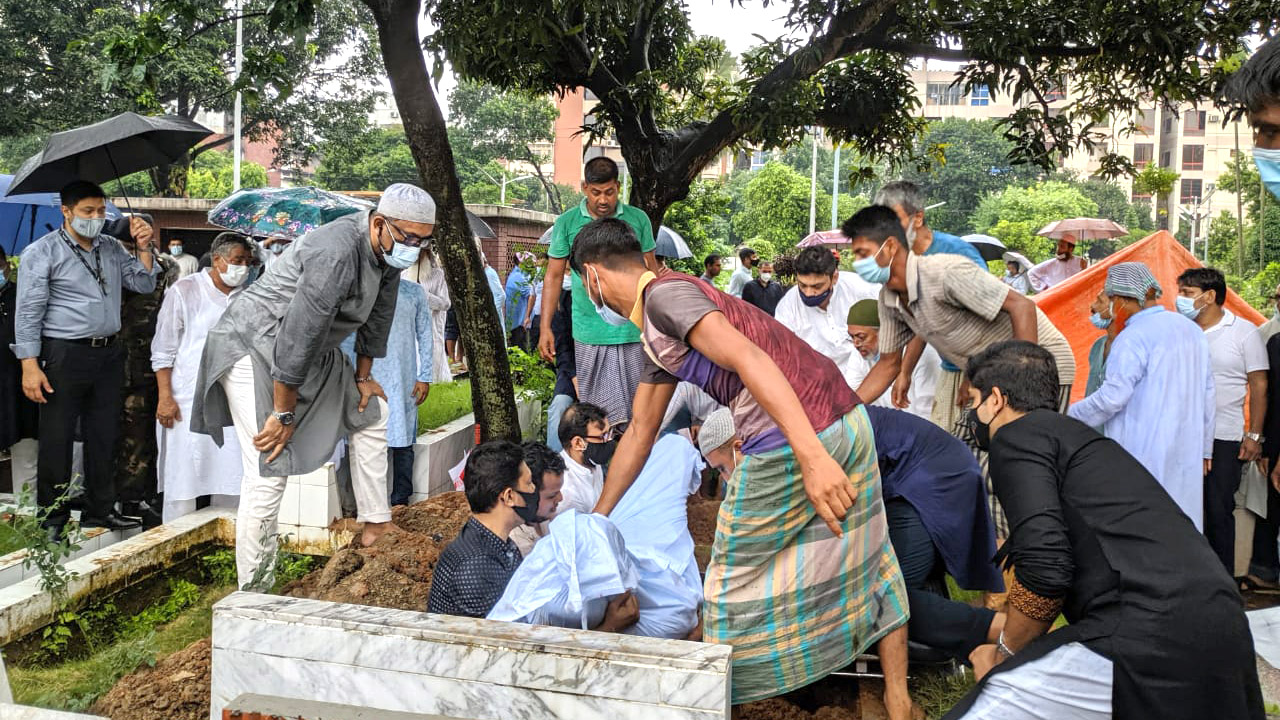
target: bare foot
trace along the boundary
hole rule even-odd
[[[401,532],[402,530],[389,521],[382,523],[365,523],[361,535],[361,546],[368,547],[378,540],[382,535],[388,532]]]

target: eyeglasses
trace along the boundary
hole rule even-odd
[[[399,242],[410,247],[421,247],[430,243],[433,239],[433,235],[420,236],[409,233],[388,220],[386,224],[399,232],[402,238]]]
[[[593,435],[589,434],[584,436],[588,441],[611,442],[616,436],[615,429],[611,428],[600,435]]]

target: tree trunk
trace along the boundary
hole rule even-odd
[[[156,193],[159,197],[178,198],[186,196],[187,179],[190,167],[190,157],[185,155],[174,163],[159,165],[147,171]]]
[[[434,233],[434,247],[444,269],[469,361],[474,411],[482,440],[501,438],[519,441],[520,430],[502,328],[477,248],[469,228],[444,121],[425,63],[418,27],[420,0],[363,0],[375,17],[383,60],[408,142],[423,184],[437,204],[437,223]]]

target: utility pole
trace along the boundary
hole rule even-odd
[[[832,187],[831,216],[831,229],[835,231],[839,226],[838,209],[838,200],[840,192],[840,177],[841,149],[839,144],[835,144],[834,151],[833,176]]]
[[[241,187],[242,125],[242,93],[237,89],[234,100],[233,175],[233,191],[238,191]],[[235,0],[235,32],[234,79],[237,84],[242,74],[243,51],[243,13],[241,0]]]
[[[815,127],[815,131],[811,132],[812,142],[811,179],[811,191],[809,221],[809,235],[816,231],[816,197],[817,181],[818,133]]]

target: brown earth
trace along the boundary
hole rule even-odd
[[[123,678],[91,707],[89,713],[119,720],[207,720],[209,712],[211,665],[211,638],[206,638],[165,658],[152,667],[143,669]]]

